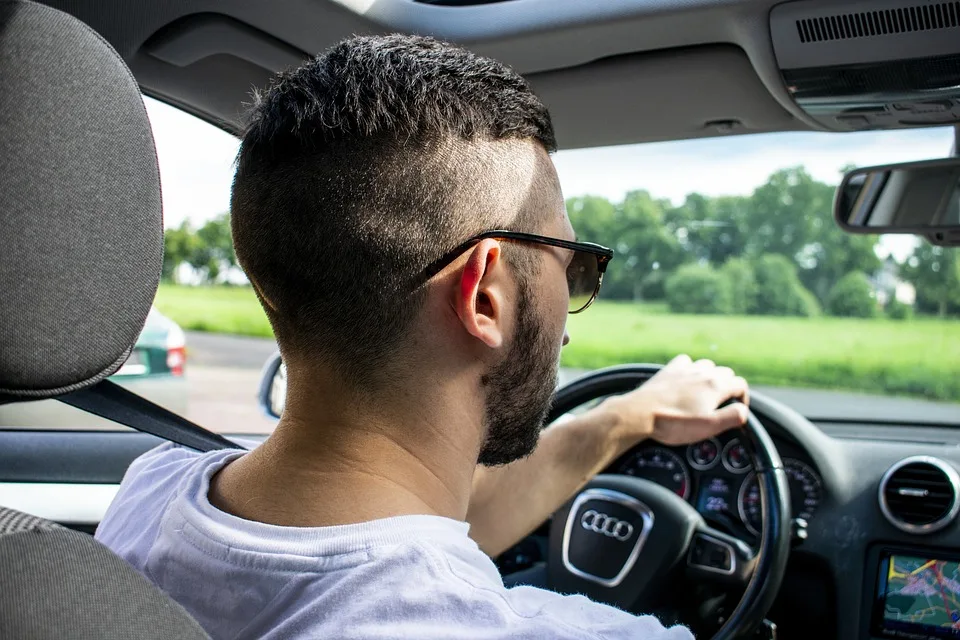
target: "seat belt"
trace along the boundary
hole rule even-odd
[[[203,452],[231,448],[245,448],[186,419],[109,380],[105,379],[93,386],[59,396],[58,400],[66,404],[145,433]]]

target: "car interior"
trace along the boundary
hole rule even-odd
[[[105,379],[125,363],[150,311],[160,278],[164,225],[156,153],[142,95],[166,102],[238,136],[253,88],[266,87],[271,77],[352,34],[407,32],[437,36],[508,63],[524,75],[552,112],[560,149],[795,131],[849,133],[960,124],[960,2],[952,0],[620,0],[328,0],[119,2],[1,0],[0,5],[0,220],[0,288],[0,404],[53,399],[132,427],[134,431],[0,429],[0,637],[206,638],[185,611],[91,538],[131,460],[167,439],[202,451],[238,445]],[[749,424],[719,438],[684,447],[645,442],[630,450],[525,540],[496,560],[507,584],[534,584],[682,622],[706,638],[828,638],[859,640],[956,637],[958,630],[889,622],[886,584],[902,576],[901,558],[921,559],[915,573],[960,560],[960,436],[947,421],[809,417],[759,391],[751,396]],[[552,420],[599,398],[634,389],[657,371],[650,365],[626,365],[589,374],[557,390]],[[850,173],[837,200],[837,222],[851,233],[877,233],[880,223],[855,224],[854,219],[884,197],[872,191],[900,180],[888,166],[880,179]],[[599,504],[643,533],[647,542],[626,549],[606,546],[625,529],[589,539],[574,521]],[[957,221],[936,209],[948,230],[936,233],[911,218],[900,229],[949,247],[960,241]],[[955,192],[957,164],[934,163],[944,190]],[[261,401],[270,413],[271,380],[282,372],[278,359],[266,368]],[[959,584],[944,608],[960,626]],[[887,228],[899,219],[893,203],[882,218]]]

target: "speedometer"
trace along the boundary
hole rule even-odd
[[[791,510],[793,518],[801,518],[809,522],[820,503],[822,498],[822,486],[819,476],[810,466],[797,460],[784,458],[783,462],[789,485],[791,500]],[[746,479],[741,487],[738,500],[738,508],[741,519],[748,530],[757,536],[761,530],[762,514],[759,487],[755,473],[751,473]]]
[[[660,485],[672,491],[684,499],[688,498],[691,482],[690,474],[681,458],[674,452],[663,447],[652,447],[641,449],[627,457],[618,469],[619,473],[647,479]]]

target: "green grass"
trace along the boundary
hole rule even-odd
[[[960,401],[960,321],[919,318],[907,322],[882,319],[794,318],[671,315],[663,304],[625,304],[598,302],[585,313],[569,317],[568,327],[573,341],[562,351],[564,367],[594,368],[631,362],[664,362],[683,352],[697,358],[706,357],[730,366],[754,384],[852,390]],[[271,337],[271,328],[250,287],[186,287],[162,285],[155,301],[159,310],[189,330]]]
[[[923,318],[900,322],[883,319],[795,318],[677,315],[665,313],[662,306],[647,307],[634,304],[598,303],[582,315],[571,316],[567,325],[572,341],[563,351],[563,364],[570,367],[593,368],[629,362],[663,362],[684,351],[695,358],[706,357],[730,366],[754,384],[810,387],[874,392],[960,401],[960,321]]]
[[[263,337],[272,337],[272,329],[251,287],[237,287],[223,286],[201,287],[181,286],[162,284],[159,289],[154,304],[160,312],[174,320],[185,330],[245,335]]]

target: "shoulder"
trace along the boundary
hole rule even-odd
[[[133,461],[124,476],[116,495],[97,530],[95,538],[136,566],[155,540],[160,521],[166,508],[187,480],[203,470],[209,464],[218,461],[227,456],[240,453],[239,449],[202,453],[171,443],[165,443],[145,453]]]

